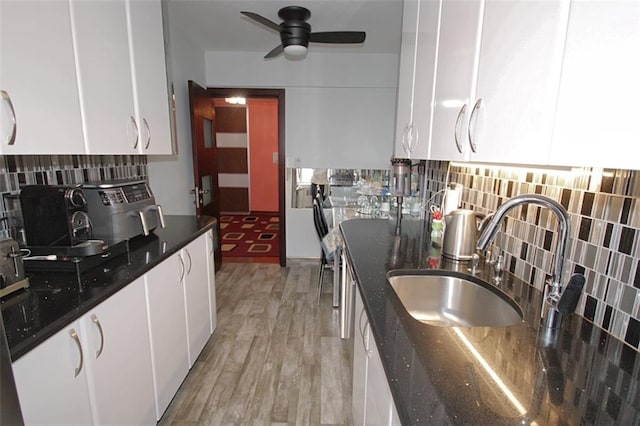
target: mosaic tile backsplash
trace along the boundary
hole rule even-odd
[[[21,186],[32,184],[61,185],[73,185],[86,182],[136,178],[147,178],[147,156],[121,155],[52,155],[50,156],[0,156],[0,192],[2,204],[2,211],[0,231],[1,235],[15,237],[10,235],[11,222],[16,216],[16,198]]]
[[[638,351],[640,340],[640,171],[580,168],[569,170],[543,170],[459,164],[429,161],[425,178],[425,196],[439,203],[442,189],[449,183],[463,184],[462,207],[486,214],[494,212],[503,201],[517,195],[531,193],[544,195],[562,204],[569,213],[571,226],[569,246],[566,255],[563,283],[575,272],[583,273],[587,281],[576,312]],[[500,250],[504,253],[506,269],[521,279],[541,290],[552,270],[557,234],[556,217],[543,207],[530,205],[516,208],[507,216],[505,232],[497,236],[491,250],[494,255]]]

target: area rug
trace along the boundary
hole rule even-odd
[[[239,215],[220,215],[220,221],[222,240],[221,248],[223,258],[279,257],[279,218],[277,213],[259,213],[261,214]]]

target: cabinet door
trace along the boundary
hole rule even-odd
[[[186,322],[183,283],[186,266],[180,256],[176,254],[156,266],[144,276],[147,302],[152,362],[156,403],[156,419],[160,419],[188,372],[189,368],[187,350]]]
[[[89,154],[134,154],[138,151],[140,126],[135,116],[125,0],[100,1],[80,0],[71,0],[72,23],[74,30],[74,43],[77,55],[76,60],[82,104],[82,115],[85,128],[86,143]]]
[[[83,154],[85,150],[80,111],[80,105],[74,60],[69,3],[61,1],[1,1],[0,6],[0,89],[7,94],[0,101],[0,154]],[[15,131],[13,144],[8,143]]]
[[[486,0],[482,28],[475,100],[469,120],[469,140],[472,150],[471,159],[477,161],[508,162],[526,164],[547,164],[551,142],[570,0],[557,1],[535,0]]]
[[[464,1],[443,1],[441,7],[439,41],[435,85],[434,106],[430,158],[436,160],[468,160],[467,128],[465,124],[470,111],[474,88],[473,84],[475,76],[477,44],[481,23],[482,2],[478,0],[468,0]]]
[[[211,334],[210,295],[207,259],[208,255],[206,240],[206,235],[202,235],[182,250],[186,265],[186,272],[184,276],[184,297],[186,308],[189,363],[189,368],[192,366],[208,340]]]
[[[90,392],[95,424],[110,425],[146,425],[155,424],[155,411],[148,325],[147,321],[144,282],[141,278],[127,286],[82,317],[80,322],[81,326]]]
[[[367,322],[367,318],[358,289],[355,289],[355,316],[353,360],[352,403],[352,412],[353,424],[357,426],[365,424],[366,398],[366,384],[368,359],[366,349],[367,343],[365,338],[368,334],[365,329]]]
[[[217,310],[216,299],[215,276],[215,252],[214,248],[215,244],[213,234],[213,230],[209,230],[206,235],[207,246],[206,247],[208,255],[207,260],[209,299],[210,321],[210,333],[212,334],[215,330],[217,326]]]
[[[395,410],[395,407],[380,356],[377,350],[375,340],[371,334],[367,338],[368,349],[367,354],[368,355],[366,396],[367,400],[366,405],[365,424],[370,425],[391,425]]]
[[[133,63],[133,82],[136,107],[136,114],[140,135],[139,152],[143,154],[172,154],[172,149],[166,67],[162,15],[160,0],[143,1],[135,0],[127,0],[127,7],[129,14],[129,29],[131,40],[131,56]]]
[[[415,75],[413,113],[416,128],[417,142],[413,158],[425,159],[429,158],[429,151],[431,143],[431,133],[433,109],[433,102],[435,81],[437,44],[440,15],[440,0],[420,0],[418,33],[415,66]]]
[[[398,158],[410,158],[417,142],[415,139],[415,129],[413,121],[414,67],[416,55],[419,0],[404,0],[400,62],[396,110],[396,127],[394,155]]]
[[[87,382],[87,378],[80,338],[79,324],[77,320],[13,363],[13,369],[19,398],[25,424],[44,425],[88,425],[93,424]]]
[[[640,125],[638,127],[640,86],[640,2],[639,1],[573,1],[571,7],[554,136],[550,159],[550,164],[606,167],[627,169],[640,169],[640,162],[637,155],[637,142],[640,138]]]

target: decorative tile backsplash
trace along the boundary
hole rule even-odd
[[[433,196],[435,203],[440,203],[440,191],[449,183],[463,184],[462,206],[485,214],[494,212],[503,201],[520,194],[533,193],[544,195],[562,204],[569,212],[571,227],[569,244],[564,272],[563,283],[575,272],[583,273],[587,280],[576,312],[638,351],[640,340],[640,171],[580,168],[571,170],[529,169],[428,161],[425,186],[427,199]],[[515,208],[506,219],[506,232],[498,235],[491,250],[495,254],[499,248],[503,250],[507,270],[541,290],[552,272],[557,234],[556,217],[543,207],[530,205]]]
[[[32,184],[63,185],[73,185],[87,182],[134,178],[147,178],[147,157],[134,155],[61,155],[35,156],[0,156],[0,192],[2,204],[2,217],[9,220],[1,220],[0,232],[4,236],[9,236],[10,221],[15,215],[15,200],[21,186]]]

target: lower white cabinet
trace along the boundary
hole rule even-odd
[[[15,362],[12,366],[23,417],[26,425],[87,425],[92,424],[92,419],[86,370],[83,360],[86,355],[80,340],[79,329],[79,321],[75,321]]]
[[[352,414],[354,425],[400,425],[401,423],[398,416],[377,347],[370,330],[369,321],[359,291],[356,291],[355,300],[356,329],[354,334]]]
[[[213,247],[213,234],[210,230],[156,266],[140,278],[125,287],[13,363],[13,368],[23,415],[26,425],[154,425],[164,412],[216,327],[216,316]]]
[[[209,253],[207,239],[207,235],[203,235],[184,248],[181,253],[182,258],[186,265],[186,270],[183,277],[184,296],[187,316],[186,317],[189,368],[191,368],[207,342],[212,332],[210,302],[210,287],[209,268],[213,262],[213,257]]]
[[[13,367],[21,406],[26,424],[44,425],[49,424],[81,425],[96,424],[122,424],[151,425],[155,423],[149,340],[146,317],[144,310],[145,298],[143,280],[139,279],[130,284],[14,363]]]
[[[178,252],[155,267],[145,275],[149,328],[151,340],[151,351],[154,381],[156,405],[156,419],[160,419],[188,372],[189,368],[188,359],[186,325],[186,317],[183,282],[187,266]]]

